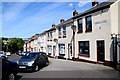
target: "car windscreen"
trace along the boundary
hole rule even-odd
[[[36,53],[29,53],[25,54],[22,58],[33,58],[37,57],[38,54]]]

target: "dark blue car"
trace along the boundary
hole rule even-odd
[[[49,63],[48,57],[47,57],[46,53],[42,52],[31,52],[29,53],[25,54],[27,55],[22,56],[22,57],[18,62],[18,67],[19,71],[26,71],[24,70],[31,71],[37,71],[41,68],[48,65]]]
[[[2,59],[2,80],[14,80],[17,74],[18,73],[17,64],[16,62],[10,61],[6,59],[2,58],[0,58],[1,61]]]

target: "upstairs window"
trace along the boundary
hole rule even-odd
[[[91,32],[92,30],[92,20],[91,16],[88,16],[84,19],[86,19],[86,32]]]
[[[58,37],[61,38],[62,32],[61,31],[61,27],[59,27],[58,30]]]
[[[48,42],[50,40],[50,36],[49,33],[47,33],[48,37]]]
[[[64,26],[63,29],[63,38],[66,37],[66,26]]]
[[[82,19],[79,19],[78,22],[78,33],[82,33],[83,31]]]
[[[50,32],[50,41],[52,41],[52,32]]]
[[[48,35],[48,41],[52,41],[52,32],[49,32]]]

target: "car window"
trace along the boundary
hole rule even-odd
[[[38,54],[36,53],[29,53],[25,54],[22,58],[33,58],[37,57]]]
[[[4,59],[2,59],[2,64],[9,64],[10,62]]]
[[[0,52],[0,54],[3,54],[3,52]]]

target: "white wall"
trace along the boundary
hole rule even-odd
[[[109,61],[113,59],[110,57],[111,55],[110,49],[111,45],[111,29],[110,25],[111,27],[110,14],[110,10],[108,9],[103,10],[104,13],[101,12],[103,11],[99,11],[91,14],[92,16],[92,32],[87,32],[86,34],[85,29],[85,25],[86,27],[85,22],[85,16],[81,17],[82,19],[83,17],[83,33],[77,33],[76,31],[75,41],[76,39],[75,45],[76,43],[75,48],[76,46],[75,51],[76,55],[75,55],[77,59],[79,52],[78,53],[79,48],[78,45],[78,41],[89,41],[90,45],[89,44],[90,48],[90,57],[79,56],[80,59],[83,59],[93,61],[97,61],[97,48],[96,41],[99,40],[104,40],[105,42],[105,60]],[[104,20],[108,21],[107,22],[96,24],[94,23],[99,22]],[[75,23],[78,28],[77,22],[76,20]]]

